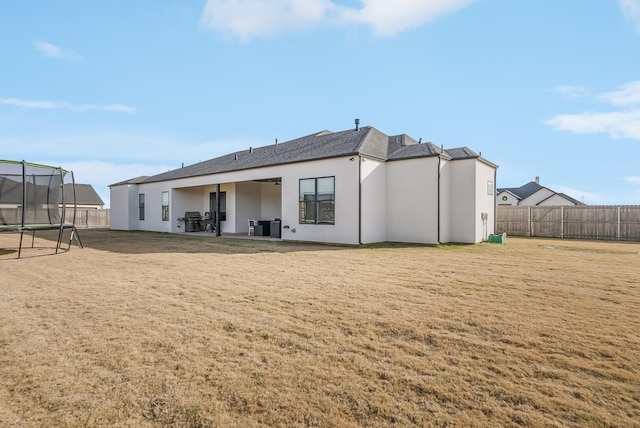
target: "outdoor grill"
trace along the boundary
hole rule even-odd
[[[202,230],[202,217],[200,212],[195,212],[187,211],[184,216],[185,228],[185,232],[198,232]]]

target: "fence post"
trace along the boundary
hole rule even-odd
[[[564,239],[564,208],[565,207],[561,206],[561,230],[560,235],[561,233],[561,239]]]
[[[528,208],[528,214],[529,232],[529,236],[532,237],[533,237],[533,233],[532,218],[532,213],[531,211],[532,209],[530,205]]]
[[[619,205],[617,208],[617,240],[620,240],[621,238],[621,208]]]

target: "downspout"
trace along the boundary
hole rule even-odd
[[[363,159],[358,155],[358,163],[359,167],[358,171],[359,175],[359,184],[358,205],[358,244],[362,245],[362,163]]]
[[[493,234],[497,233],[497,168],[494,168],[494,215],[493,213],[494,221],[494,227]]]
[[[440,244],[441,236],[441,230],[440,232],[441,224],[441,170],[441,166],[442,154],[438,155],[437,180],[437,243]]]

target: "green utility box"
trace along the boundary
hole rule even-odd
[[[496,243],[505,244],[506,242],[506,233],[502,233],[504,234],[490,234],[488,237],[488,242],[491,243]]]

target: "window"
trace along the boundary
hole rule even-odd
[[[139,220],[145,220],[145,195],[143,194],[139,194]]]
[[[220,221],[226,221],[226,192],[220,192],[220,211],[219,215],[220,217]],[[209,211],[213,214],[216,210],[216,192],[210,192]]]
[[[299,183],[299,220],[300,224],[335,224],[334,218],[335,204],[335,177],[324,177],[322,178],[301,179]]]
[[[487,181],[487,194],[490,195],[494,195],[494,188],[493,181]]]
[[[169,192],[162,192],[162,221],[168,221],[169,219]]]

